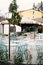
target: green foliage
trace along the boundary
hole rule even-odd
[[[17,11],[18,5],[17,7],[16,0],[13,0],[9,7],[9,12],[13,13],[12,14],[12,17],[10,21],[11,21],[12,24],[17,24],[18,25],[21,19],[21,18]]]
[[[8,36],[8,34],[2,34],[2,36]]]
[[[17,65],[22,65],[23,59],[23,54],[20,48],[19,47],[16,55],[15,53],[14,60],[14,64]]]
[[[42,63],[43,57],[43,52],[38,52],[37,61],[39,62],[36,64],[42,64],[41,61]]]
[[[27,36],[27,34],[22,34],[22,36]]]
[[[33,9],[37,9],[39,12],[40,10],[43,11],[43,2],[42,1],[36,5],[35,6],[35,2],[33,5]]]
[[[31,64],[32,55],[31,55],[29,50],[27,48],[25,51],[25,58],[27,62],[26,64],[29,65],[27,64]]]
[[[17,7],[16,0],[13,0],[9,7],[9,11],[13,13],[16,13],[17,11],[18,5]]]
[[[26,32],[29,32],[30,30],[30,28],[28,27],[26,27]]]
[[[4,50],[4,46],[1,46],[0,49],[0,61],[5,62],[5,63],[8,62],[8,55],[6,47]]]
[[[8,34],[4,34],[0,33],[0,36],[8,36]]]
[[[39,8],[40,8],[42,12],[43,10],[43,2],[41,0],[41,4]]]
[[[24,46],[19,46],[18,49],[15,50],[17,50],[14,57],[14,61],[15,65],[22,65],[24,61],[27,65],[30,64],[31,64],[32,55],[31,55],[29,50]],[[25,61],[26,59],[26,63]]]

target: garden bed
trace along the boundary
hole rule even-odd
[[[0,61],[0,65],[15,65],[11,63],[7,63]]]
[[[5,63],[0,61],[0,65],[15,65],[11,63]],[[28,65],[26,64],[20,64],[23,65]],[[27,64],[30,65],[35,65],[33,64]]]

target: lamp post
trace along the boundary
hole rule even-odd
[[[10,59],[10,20],[12,16],[12,14],[11,13],[7,13],[6,16],[7,19],[9,23],[9,61]]]
[[[36,21],[34,21],[34,29],[35,27]],[[34,40],[35,38],[35,28],[34,30]]]
[[[8,20],[9,22],[9,61],[10,59],[10,19]]]

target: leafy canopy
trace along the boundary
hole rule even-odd
[[[12,24],[17,24],[18,25],[21,19],[21,18],[18,12],[17,11],[18,6],[17,5],[16,0],[13,0],[11,4],[10,2],[9,11],[10,12],[12,13],[12,17],[10,21],[11,21]]]

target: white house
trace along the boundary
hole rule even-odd
[[[1,20],[0,27],[0,33],[5,34],[9,34],[9,24],[8,20],[3,20],[2,22]],[[10,30],[11,34],[13,32],[21,32],[21,27],[17,25],[14,26],[13,24],[10,24]]]

